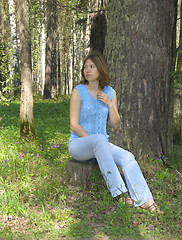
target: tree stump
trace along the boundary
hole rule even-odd
[[[88,185],[88,181],[89,177],[93,175],[95,171],[98,171],[99,169],[98,164],[95,163],[94,160],[83,161],[83,162],[72,159],[73,160],[69,160],[66,164],[66,172],[65,177],[66,183],[71,185],[74,186],[81,186],[85,189],[86,189]]]

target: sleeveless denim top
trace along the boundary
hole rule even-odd
[[[80,84],[75,87],[79,92],[81,99],[80,118],[79,123],[90,135],[97,134],[102,134],[106,136],[109,141],[109,135],[107,135],[106,129],[108,114],[109,110],[105,103],[93,97],[89,92],[87,88],[84,84]],[[104,88],[104,92],[108,95],[111,101],[112,101],[113,97],[113,88],[110,86],[105,86]],[[71,129],[71,133],[69,141],[70,142],[77,138],[79,138],[79,136],[74,133]]]

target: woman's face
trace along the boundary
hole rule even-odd
[[[96,66],[91,59],[87,59],[85,62],[84,67],[84,75],[86,79],[88,82],[93,81],[97,81],[99,77],[99,75],[100,75],[98,70]]]

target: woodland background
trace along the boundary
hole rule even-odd
[[[118,132],[110,131],[111,139],[118,144],[133,151],[138,158],[156,155],[159,151],[171,155],[173,151],[173,143],[181,144],[181,80],[182,56],[181,50],[182,46],[181,9],[181,0],[171,0],[163,2],[140,1],[74,0],[27,0],[0,0],[0,100],[6,102],[9,98],[21,96],[20,117],[20,131],[22,136],[35,135],[33,117],[33,96],[39,96],[45,99],[53,99],[63,95],[69,95],[74,87],[78,84],[81,78],[80,71],[84,56],[91,50],[98,50],[105,54],[112,80],[112,84],[117,91],[119,112],[122,120]]]
[[[181,239],[182,231],[182,198],[182,180],[181,171],[182,147],[181,143],[182,133],[182,0],[73,0],[0,0],[0,238],[5,240],[20,239],[56,239],[86,239],[91,240],[146,239]],[[79,186],[70,186],[65,164],[71,159],[68,150],[68,140],[70,135],[69,120],[69,104],[71,91],[79,82],[81,78],[80,71],[84,57],[89,51],[95,49],[101,51],[105,55],[112,81],[111,85],[117,90],[118,108],[121,120],[118,130],[114,131],[108,126],[111,141],[129,150],[135,155],[156,202],[165,214],[152,216],[149,212],[116,202],[112,198],[99,171],[94,172],[88,179],[88,185],[86,189]]]

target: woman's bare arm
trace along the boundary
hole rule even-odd
[[[116,129],[118,128],[120,120],[120,116],[118,112],[117,102],[117,98],[115,90],[114,90],[112,102],[108,105],[109,111],[109,119],[112,127]]]
[[[82,137],[89,136],[88,132],[87,132],[81,127],[79,123],[80,117],[80,113],[81,101],[79,91],[76,89],[74,89],[72,93],[71,99],[70,102],[70,126],[71,130],[73,130],[78,136]]]

